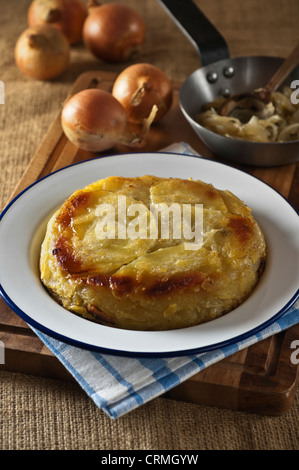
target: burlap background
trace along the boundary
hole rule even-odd
[[[148,450],[279,449],[293,450],[299,448],[298,422],[299,418],[299,393],[291,410],[283,417],[268,417],[172,401],[164,398],[157,399],[115,422],[101,412],[77,385],[7,372],[0,372],[0,449],[59,449]],[[51,82],[37,82],[24,77],[15,66],[13,51],[17,37],[26,27],[26,12],[31,0],[0,0],[0,78],[5,84],[5,105],[0,105],[0,206],[4,206],[12,190],[42,139],[78,75],[84,71],[98,69],[116,71],[121,70],[122,66],[101,63],[95,59],[81,46],[73,47],[71,64],[66,74]],[[260,54],[285,56],[298,39],[299,0],[196,0],[203,10],[219,29],[227,40],[233,56],[240,55]],[[147,61],[161,67],[174,79],[181,81],[199,66],[199,59],[187,39],[181,34],[155,0],[127,0],[126,3],[139,9],[147,22],[147,37],[139,61]]]

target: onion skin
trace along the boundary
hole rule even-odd
[[[61,118],[62,127],[67,137],[72,143],[78,147],[91,152],[99,152],[113,147],[126,132],[127,120],[125,111],[119,102],[108,92],[98,89],[88,89],[80,92],[71,97],[66,103],[63,108]]]
[[[139,125],[149,113],[153,106],[156,105],[158,109],[154,121],[156,122],[163,118],[169,110],[172,104],[173,98],[173,89],[170,79],[157,67],[153,65],[144,63],[130,65],[118,75],[113,85],[112,92],[113,96],[123,105],[127,115],[128,121]]]
[[[18,67],[24,75],[40,80],[49,80],[55,78],[67,69],[70,58],[70,47],[68,41],[60,32],[48,25],[30,27],[25,30],[18,39],[15,48],[15,60]]]
[[[139,13],[130,7],[120,3],[115,2],[107,4],[94,6],[90,7],[88,16],[84,23],[83,32],[83,40],[87,49],[95,56],[103,61],[113,63],[122,62],[128,59],[137,48],[143,44],[145,37],[145,23]]]
[[[46,24],[50,25],[65,35],[71,45],[78,43],[82,40],[82,35],[83,25],[88,13],[87,7],[83,0],[33,0],[29,7],[27,15],[28,23],[29,26],[33,26]]]
[[[153,107],[149,115],[144,121],[141,129],[132,131],[128,127],[128,123],[126,113],[122,106],[110,92],[100,89],[92,88],[83,90],[75,94],[67,101],[63,107],[61,115],[61,122],[63,130],[67,138],[77,147],[95,153],[110,149],[116,145],[121,144],[130,147],[139,148],[145,145],[147,136],[154,118],[157,111],[156,106]]]

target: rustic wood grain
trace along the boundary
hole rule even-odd
[[[209,367],[169,392],[166,396],[175,399],[265,414],[276,415],[285,413],[292,405],[298,380],[298,366],[292,365],[290,359],[290,344],[299,334],[299,325],[239,352]],[[8,307],[4,301],[0,298],[0,339],[5,345],[5,364],[0,365],[0,370],[7,370],[67,380],[74,380],[59,361],[37,337],[28,325]],[[95,157],[93,155],[78,149],[66,139],[61,127],[59,113],[36,152],[11,196],[10,200],[35,181],[51,172],[73,163]],[[157,151],[175,142],[183,141],[187,142],[204,157],[221,160],[207,150],[187,123],[179,109],[178,98],[179,83],[174,83],[174,103],[168,115],[159,123],[152,126],[148,142],[142,151]],[[264,181],[282,194],[286,199],[290,194],[294,203],[298,204],[298,165],[292,164],[285,167],[245,169]],[[70,95],[84,88],[97,87],[110,90],[115,77],[111,72],[85,72],[78,79],[71,90]],[[122,146],[118,146],[109,153],[120,153],[134,150]]]

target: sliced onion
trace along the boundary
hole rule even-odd
[[[285,127],[280,133],[278,136],[277,140],[280,142],[284,142],[291,141],[299,140],[299,123],[295,123]]]

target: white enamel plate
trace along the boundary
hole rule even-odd
[[[106,353],[133,356],[175,356],[208,351],[244,339],[270,325],[294,303],[298,296],[299,262],[299,219],[297,213],[285,199],[266,184],[244,172],[231,167],[198,157],[166,153],[137,153],[97,158],[67,167],[44,178],[29,187],[13,200],[0,216],[0,293],[9,306],[31,326],[57,339],[81,347]],[[100,325],[74,315],[57,304],[44,289],[39,279],[38,264],[41,244],[49,217],[62,202],[75,191],[98,179],[110,176],[138,176],[147,174],[165,177],[195,178],[210,183],[219,189],[228,189],[252,208],[254,216],[264,232],[269,250],[269,255],[265,272],[258,286],[249,298],[239,307],[222,317],[199,326],[184,329],[158,332],[140,332],[123,330]]]

